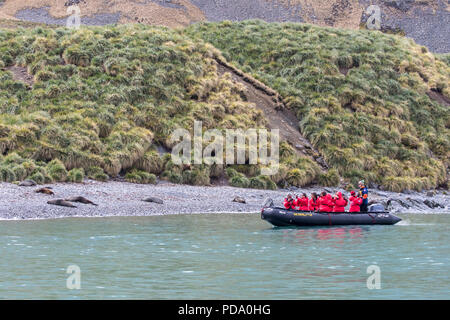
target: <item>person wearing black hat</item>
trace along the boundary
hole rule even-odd
[[[361,198],[362,198],[362,203],[360,207],[360,211],[363,212],[367,212],[368,210],[368,190],[366,186],[365,187],[365,182],[364,180],[360,180],[358,184],[360,189],[359,193]]]

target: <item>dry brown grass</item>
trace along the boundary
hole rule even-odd
[[[179,4],[186,9],[171,8],[165,7],[155,3],[148,3],[137,1],[114,0],[110,1],[104,0],[90,0],[85,3],[79,3],[81,16],[90,16],[101,13],[121,13],[120,23],[130,23],[137,22],[155,25],[163,25],[171,27],[179,27],[188,25],[192,22],[204,20],[204,15],[198,8],[186,0],[177,0],[173,3]],[[55,18],[63,18],[68,16],[67,9],[64,5],[65,1],[55,0],[29,0],[25,1],[9,0],[5,0],[4,4],[0,9],[0,18],[7,19],[14,19],[15,14],[21,10],[29,8],[36,8],[49,7],[49,14]]]
[[[90,0],[80,4],[81,16],[90,16],[101,13],[121,13],[120,23],[143,23],[153,25],[162,25],[172,27],[179,27],[186,26],[193,22],[205,20],[205,14],[188,0],[176,0],[172,2],[184,7],[184,9],[164,7],[158,4],[141,0]],[[302,10],[292,11],[291,15],[299,17],[306,22],[323,26],[330,26],[349,29],[359,29],[361,16],[366,8],[360,4],[358,0],[264,0],[288,8],[299,6]],[[11,0],[5,0],[4,4],[0,9],[0,19],[14,19],[15,14],[22,9],[49,7],[49,14],[55,18],[63,18],[68,16],[67,9],[64,5],[65,1],[59,0],[29,0],[25,1]],[[426,7],[432,10],[438,9],[438,0],[416,0],[416,5],[406,14],[412,16],[415,7]],[[391,6],[379,4],[385,14],[395,17],[397,14],[404,17],[405,13]],[[445,10],[450,11],[450,3]]]

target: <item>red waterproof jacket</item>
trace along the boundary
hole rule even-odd
[[[299,207],[299,209],[297,210],[307,211],[309,210],[309,206],[308,205],[309,199],[307,197],[297,198],[297,207]]]
[[[314,202],[314,199],[311,198],[309,201],[309,205],[308,210],[310,211],[314,211],[318,209],[319,208],[318,199],[319,201],[318,197]]]
[[[362,204],[363,200],[364,199],[354,196],[350,196],[349,199],[351,203],[350,206],[349,212],[360,212],[360,205]]]
[[[284,207],[287,209],[293,209],[295,210],[296,201],[293,198],[290,202],[286,197],[284,200]]]
[[[332,212],[333,205],[332,198],[330,194],[327,194],[327,195],[319,197],[319,211],[322,212]]]
[[[347,205],[348,201],[345,199],[343,197],[341,192],[338,192],[338,196],[337,199],[334,200],[334,207],[333,212],[345,212],[345,206]]]
[[[332,195],[331,194],[327,194],[326,198],[327,196],[327,198],[330,210],[330,212],[332,212],[334,208],[334,200]]]

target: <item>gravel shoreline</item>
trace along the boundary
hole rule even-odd
[[[263,203],[266,198],[272,198],[277,205],[281,205],[283,198],[288,192],[297,193],[307,192],[308,196],[312,192],[319,192],[322,188],[308,188],[293,190],[268,190],[246,189],[224,186],[200,186],[178,185],[160,181],[157,185],[146,185],[115,181],[101,182],[86,179],[83,184],[59,183],[44,185],[51,187],[55,194],[49,195],[34,192],[43,186],[23,187],[7,183],[0,183],[0,219],[14,220],[27,219],[41,219],[71,217],[141,216],[184,214],[242,213],[259,212]],[[369,190],[370,195],[369,199],[384,204],[390,212],[403,213],[421,212],[426,213],[450,213],[450,196],[445,194],[441,191],[432,196],[427,196],[426,193],[412,192],[408,194],[401,194],[376,190]],[[98,206],[76,203],[77,209],[46,204],[48,200],[69,198],[74,196],[82,196],[98,204]],[[164,200],[163,204],[152,203],[141,201],[148,197],[156,197]],[[246,200],[245,204],[233,202],[235,196],[242,197]],[[336,192],[338,188],[325,188],[331,192]],[[430,208],[431,204],[437,208]],[[423,203],[428,200],[428,204]]]

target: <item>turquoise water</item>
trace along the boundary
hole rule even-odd
[[[29,299],[207,299],[316,299],[320,298],[341,299],[450,299],[450,272],[450,215],[404,215],[400,225],[384,226],[337,227],[276,229],[261,220],[257,214],[239,215],[189,215],[130,218],[77,218],[25,221],[0,221],[0,298]],[[76,264],[80,269],[81,290],[66,288],[67,267]],[[366,283],[368,276],[366,268],[371,265],[379,266],[381,289],[368,289]]]

